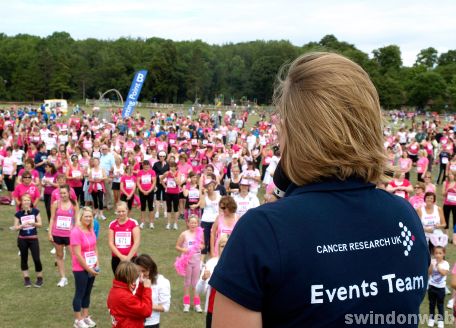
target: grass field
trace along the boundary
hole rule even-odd
[[[66,288],[60,288],[56,286],[59,278],[54,263],[54,256],[49,253],[52,246],[47,240],[44,228],[39,231],[41,254],[45,284],[41,289],[35,288],[24,289],[20,266],[20,260],[16,244],[17,232],[12,232],[7,228],[12,225],[14,210],[12,206],[0,206],[0,237],[2,248],[0,255],[0,288],[1,292],[0,307],[0,328],[45,327],[51,328],[72,327],[73,322],[72,301],[74,290],[74,282],[71,271],[70,255],[66,259],[66,270],[70,283]],[[176,328],[185,327],[204,327],[204,315],[193,312],[186,314],[182,313],[182,278],[177,275],[173,267],[174,260],[177,255],[174,246],[179,233],[184,230],[184,221],[179,221],[179,231],[165,230],[165,220],[161,217],[156,223],[155,230],[144,229],[141,233],[141,241],[140,252],[149,254],[156,260],[160,272],[171,281],[172,297],[170,312],[162,314],[160,326]],[[100,223],[101,228],[98,243],[99,247],[101,272],[97,279],[92,293],[91,314],[100,327],[111,327],[110,320],[106,306],[106,298],[110,288],[113,276],[110,267],[110,253],[107,241],[108,225],[114,217],[114,212],[106,212],[108,220]],[[454,245],[450,244],[447,251],[447,259],[452,266],[456,261],[456,249]],[[428,305],[426,297],[421,307],[421,313],[428,313]],[[42,212],[43,222],[47,224],[47,220],[42,201],[38,205]],[[29,263],[32,280],[34,280],[33,261],[29,257]],[[134,219],[139,219],[139,212],[135,209],[132,215]],[[251,117],[249,125],[256,121],[256,117]],[[445,309],[450,317],[452,310]],[[438,195],[442,187],[438,186]],[[439,196],[439,206],[442,198]],[[444,303],[449,299],[448,294]]]

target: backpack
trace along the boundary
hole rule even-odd
[[[11,201],[11,199],[7,196],[0,196],[0,205],[10,205]]]

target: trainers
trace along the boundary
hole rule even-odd
[[[62,277],[57,285],[59,287],[66,287],[64,286],[68,285],[68,279],[65,277],[63,277],[63,279]]]
[[[12,206],[16,205],[15,201],[13,200],[11,200],[10,205]]]
[[[173,228],[174,230],[178,230],[178,226],[175,222],[173,225]]]
[[[190,308],[190,304],[184,304],[183,311],[184,312],[189,312]]]
[[[429,319],[428,322],[428,327],[433,327],[435,322],[434,319]]]
[[[55,247],[52,249],[51,249],[50,253],[54,255],[56,254],[56,250]]]
[[[444,321],[438,321],[438,323],[437,327],[440,328],[444,328]]]
[[[149,226],[150,229],[154,229],[154,223],[150,223]]]
[[[44,282],[43,283],[43,278],[41,277],[37,277],[37,279],[35,283],[34,282],[34,287],[39,288],[41,288],[42,287]]]
[[[101,215],[100,218],[104,221],[107,219],[104,215]]]
[[[30,278],[31,277],[24,277],[24,287],[29,288],[33,285],[32,284]]]
[[[171,226],[169,223],[166,225],[166,229],[169,230],[170,230]]]
[[[157,210],[155,214],[155,219],[158,219],[159,217],[159,211]]]
[[[194,310],[198,313],[202,313],[202,309],[200,304],[194,306]]]
[[[85,322],[87,326],[91,328],[96,327],[96,323],[92,320],[90,316],[89,316],[85,318],[84,317],[84,322]]]
[[[84,320],[79,320],[78,322],[77,318],[74,322],[74,323],[73,327],[76,328],[89,328],[89,327],[85,322]]]
[[[140,229],[143,229],[144,227],[144,223],[142,223],[139,225]]]
[[[447,308],[452,309],[453,309],[454,305],[454,299],[452,298],[451,297],[447,304]]]

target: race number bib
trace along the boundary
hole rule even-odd
[[[97,260],[97,256],[94,250],[89,252],[84,252],[84,256],[87,266],[91,267],[89,268],[93,268],[96,266]]]
[[[129,248],[131,245],[131,232],[116,232],[115,235],[115,244],[117,248]]]
[[[443,163],[441,164],[447,164],[449,161],[448,157],[443,157],[441,162]]]
[[[196,202],[199,198],[199,190],[197,189],[190,189],[189,192],[188,197],[190,202]]]
[[[149,174],[145,175],[142,175],[141,178],[141,183],[144,184],[150,184],[151,182],[151,175]]]
[[[72,172],[72,176],[73,178],[77,178],[81,177],[81,171],[77,170],[73,170]]]
[[[56,228],[60,230],[65,230],[69,231],[71,229],[72,221],[72,217],[62,216],[57,216],[56,224]]]
[[[33,215],[29,215],[21,217],[21,222],[23,225],[28,224],[36,223],[35,222],[35,216]],[[30,230],[35,228],[32,226],[25,228],[22,229],[25,230]]]
[[[176,188],[176,181],[173,179],[168,179],[167,182],[167,188]]]
[[[125,185],[127,189],[133,189],[135,186],[135,184],[133,180],[125,180]]]
[[[400,197],[405,198],[406,196],[406,195],[405,191],[396,191],[395,194],[396,195]]]
[[[449,202],[456,203],[456,193],[452,192],[448,192],[447,197],[447,199]]]

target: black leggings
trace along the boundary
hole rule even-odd
[[[156,195],[156,200],[159,201],[165,200],[165,190],[163,186],[159,184],[157,184]]]
[[[50,222],[51,212],[51,194],[44,194],[44,200],[46,212],[48,218],[48,222]]]
[[[265,165],[262,165],[261,176],[261,181],[263,181],[266,173],[267,167],[268,169],[269,164]]]
[[[94,205],[94,209],[98,209],[103,210],[103,200],[104,192],[101,190],[94,192],[91,193],[93,199]]]
[[[430,285],[428,291],[429,309],[430,319],[433,319],[436,305],[437,305],[439,315],[437,318],[438,321],[443,321],[444,319],[444,304],[445,292],[445,288],[438,288],[434,286]]]
[[[202,229],[203,227],[204,239],[204,243],[205,243],[204,247],[201,252],[202,254],[206,254],[210,253],[210,237],[211,231],[213,224],[213,222],[206,222],[202,221],[201,224]]]
[[[4,175],[4,181],[7,188],[7,191],[12,192],[14,191],[15,187],[15,176],[13,175]]]
[[[84,196],[83,187],[73,187],[74,190],[76,195],[77,200],[81,206],[82,208],[85,204]]]
[[[40,260],[40,256],[39,243],[38,239],[32,239],[18,238],[17,244],[20,251],[21,261],[21,270],[24,271],[28,270],[28,250],[30,249],[34,263],[35,267],[35,272],[42,272],[42,265]]]
[[[114,274],[117,268],[121,261],[117,256],[112,256],[111,261],[111,267]],[[136,258],[136,256],[133,256],[131,260],[133,263]]]
[[[139,194],[141,206],[141,212],[144,212],[146,209],[146,203],[149,211],[150,212],[154,210],[153,201],[154,203],[154,193],[153,191],[146,195],[139,191]]]
[[[134,199],[134,195],[129,199],[126,198],[128,197],[124,194],[122,194],[120,198],[120,200],[126,202],[129,210],[133,209],[132,208],[133,203]]]
[[[83,309],[88,309],[90,304],[90,297],[92,288],[94,283],[95,277],[90,275],[87,271],[72,271],[75,279],[75,292],[73,300],[73,312],[79,312]]]
[[[173,211],[177,213],[178,212],[179,198],[179,194],[174,194],[166,193],[165,196],[167,208],[167,212],[169,213]]]
[[[443,210],[446,226],[445,224],[445,229],[447,229],[449,228],[450,218],[450,214],[452,214],[453,220],[453,228],[454,230],[456,215],[456,205],[443,205]]]
[[[436,181],[436,184],[443,183],[444,179],[445,179],[445,175],[447,164],[443,164],[441,163],[440,165],[438,177]],[[440,181],[441,176],[442,178]]]

